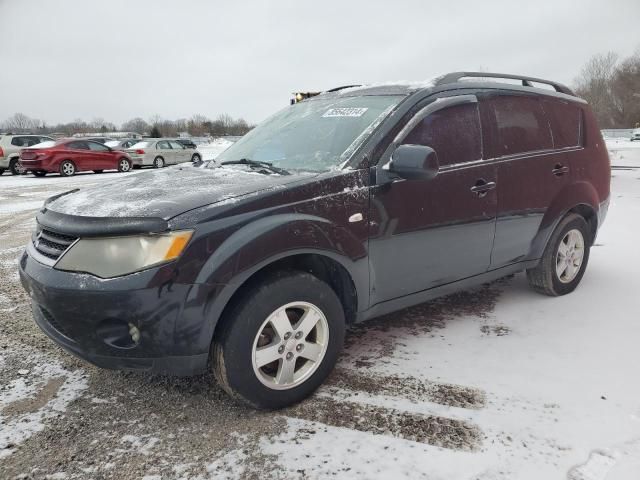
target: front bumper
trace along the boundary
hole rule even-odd
[[[184,305],[192,286],[163,281],[161,268],[149,270],[135,274],[108,280],[102,280],[90,275],[59,271],[40,263],[26,253],[21,258],[19,269],[22,285],[31,297],[34,318],[39,327],[52,339],[69,352],[99,367],[123,370],[136,370],[175,375],[191,375],[201,373],[206,370],[208,359],[208,346],[194,347],[194,343],[188,341],[176,342],[176,335],[183,340],[184,332],[176,333],[176,322],[181,318]],[[130,337],[127,345],[113,339],[126,337],[130,325],[134,326],[141,332],[139,342],[133,342]]]

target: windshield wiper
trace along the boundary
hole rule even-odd
[[[244,159],[236,160],[224,161],[219,164],[222,165],[235,165],[233,164],[247,165],[253,167],[259,167],[264,168],[278,174],[285,175],[290,175],[290,172],[284,169],[275,166],[271,163],[267,162],[259,161],[243,158]]]

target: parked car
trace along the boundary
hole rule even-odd
[[[143,166],[152,166],[155,168],[162,168],[163,166],[193,161],[193,156],[198,154],[193,154],[181,144],[174,140],[164,139],[146,139],[135,144],[125,151],[129,154],[132,160],[134,168],[139,168]]]
[[[100,143],[94,141],[74,138],[48,142],[40,146],[24,149],[20,152],[20,161],[23,171],[32,173],[36,176],[44,176],[49,173],[58,173],[62,176],[71,176],[80,171],[93,171],[100,174],[105,170],[117,170],[121,172],[127,172],[131,169],[132,161],[125,152],[114,150]]]
[[[177,138],[175,140],[186,148],[191,149],[195,149],[197,148],[197,144],[193,141],[191,139],[183,138]]]
[[[114,150],[118,150],[122,151],[130,148],[135,144],[140,142],[140,139],[134,139],[133,138],[129,139],[109,140],[103,144]]]
[[[103,144],[104,144],[107,142],[116,140],[110,137],[86,137],[88,138],[84,138],[84,140],[89,140]]]
[[[532,289],[552,297],[574,291],[584,274],[596,234],[607,213],[610,194],[610,170],[607,151],[593,113],[586,102],[556,82],[517,76],[465,72],[446,75],[426,85],[380,85],[325,93],[286,107],[220,154],[215,165],[143,173],[115,183],[68,192],[50,198],[37,216],[37,227],[19,265],[22,283],[32,299],[35,320],[44,332],[69,351],[101,367],[189,375],[212,370],[225,391],[257,408],[278,408],[300,401],[312,393],[332,370],[342,346],[346,326],[524,270]],[[499,82],[502,78],[518,80],[522,85]],[[532,86],[544,83],[554,90]]]
[[[633,130],[632,135],[630,140],[633,141],[640,141],[640,128],[638,128]]]
[[[41,135],[7,134],[0,134],[0,176],[8,169],[14,175],[20,174],[19,156],[20,150],[26,147],[30,147],[45,141],[53,141],[53,138]]]

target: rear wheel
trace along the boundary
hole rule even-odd
[[[309,273],[291,271],[279,273],[249,288],[224,316],[214,338],[212,353],[213,372],[221,386],[231,395],[257,408],[277,409],[299,402],[315,391],[333,369],[344,340],[345,320],[343,308],[335,292],[324,282]]]
[[[165,166],[165,162],[163,158],[161,157],[156,157],[154,160],[153,164],[154,168],[162,168]]]
[[[200,163],[201,161],[201,157],[198,153],[192,155],[191,160],[194,163]]]
[[[5,171],[5,170],[4,168],[0,168],[0,175],[3,175]]]
[[[583,276],[588,262],[591,243],[591,233],[586,221],[582,216],[575,214],[568,214],[557,226],[548,243],[540,262],[535,268],[527,270],[527,278],[532,288],[540,293],[552,296],[564,295],[573,291],[580,282]]]
[[[124,158],[121,158],[118,163],[118,171],[121,172],[127,172],[131,170],[131,163],[128,159]]]
[[[19,162],[19,159],[14,157],[10,160],[9,167],[10,172],[11,171],[12,175],[20,175],[23,171],[21,166]]]
[[[42,177],[46,176],[48,172],[42,170],[38,170],[36,171],[32,171],[33,175],[37,177]]]
[[[76,167],[74,163],[73,162],[69,160],[65,160],[60,164],[59,171],[60,175],[66,177],[75,175],[76,171]]]

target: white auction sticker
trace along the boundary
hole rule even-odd
[[[334,108],[330,109],[321,116],[323,117],[359,117],[363,115],[369,108],[345,107],[343,108]]]

